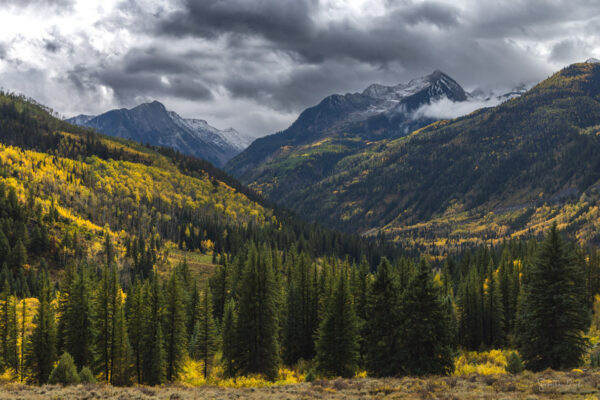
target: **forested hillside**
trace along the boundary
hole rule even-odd
[[[89,241],[84,247],[84,256],[95,256],[99,249],[91,244],[102,242],[107,233],[123,251],[136,238],[156,253],[161,246],[178,251],[190,251],[213,256],[213,261],[220,255],[232,257],[249,241],[262,241],[283,249],[296,245],[314,255],[349,256],[357,261],[365,255],[374,265],[382,254],[375,245],[356,237],[341,235],[301,221],[283,210],[274,209],[259,197],[207,162],[161,148],[149,148],[132,142],[100,135],[88,130],[72,126],[53,117],[40,106],[17,96],[1,95],[0,100],[0,140],[5,144],[0,146],[0,170],[4,192],[18,200],[17,204],[27,204],[19,218],[24,225],[22,242],[29,245],[28,231],[34,229],[31,220],[41,221],[38,225],[46,230],[49,239],[59,249],[74,241]],[[44,259],[59,269],[65,266],[67,259],[59,257],[53,249]],[[9,245],[15,247],[16,237]]]
[[[483,109],[456,120],[436,122],[403,138],[377,141],[361,151],[346,157],[334,158],[328,176],[297,186],[285,184],[278,176],[299,172],[298,166],[311,160],[313,151],[321,151],[322,146],[276,160],[263,167],[250,186],[311,220],[318,220],[329,226],[370,235],[383,234],[410,247],[437,254],[438,250],[496,240],[509,236],[537,235],[554,221],[580,242],[597,243],[598,199],[597,183],[600,178],[600,143],[597,135],[600,124],[600,65],[594,62],[570,65],[521,96],[489,109]]]
[[[451,374],[465,365],[457,350],[515,348],[513,367],[501,365],[501,371],[522,369],[571,368],[581,365],[589,355],[589,336],[595,340],[600,330],[600,320],[589,318],[592,310],[600,311],[600,258],[597,251],[565,241],[554,224],[543,242],[513,240],[456,252],[444,259],[407,252],[381,241],[342,234],[300,221],[294,215],[274,207],[208,163],[164,149],[152,148],[78,129],[56,119],[39,105],[13,95],[2,95],[0,105],[0,325],[0,360],[4,379],[41,384],[103,381],[114,385],[157,384],[179,381],[192,385],[258,385],[333,377]],[[393,145],[433,135],[427,129]]]
[[[304,222],[284,210],[272,206],[209,163],[162,148],[154,148],[97,134],[91,130],[75,127],[53,117],[49,111],[30,99],[8,94],[0,94],[0,283],[2,290],[2,367],[12,376],[32,382],[46,382],[59,355],[68,351],[78,367],[88,367],[87,373],[115,384],[154,383],[179,379],[183,361],[201,355],[199,321],[212,324],[209,314],[220,321],[233,292],[252,249],[264,260],[268,252],[281,270],[282,260],[299,251],[307,264],[326,257],[335,263],[364,261],[368,269],[375,267],[383,255],[396,259],[398,249],[351,235],[341,234]],[[269,295],[278,297],[282,288],[279,276],[271,275],[278,288]],[[214,307],[206,283],[217,270],[217,276],[210,279],[214,294]],[[235,272],[224,274],[229,263],[237,266]],[[245,288],[248,297],[260,288]],[[18,300],[34,296],[37,302]],[[61,365],[72,361],[66,356]]]
[[[225,169],[245,183],[255,182],[266,183],[258,188],[276,202],[286,203],[288,195],[293,196],[304,188],[322,180],[334,173],[336,164],[341,160],[361,151],[374,141],[404,136],[416,129],[432,123],[435,118],[419,114],[418,109],[440,100],[462,102],[468,99],[468,95],[458,83],[441,71],[435,71],[430,75],[393,86],[372,84],[361,93],[334,94],[327,97],[318,104],[303,111],[289,128],[283,131],[257,139],[249,147],[226,164]]]

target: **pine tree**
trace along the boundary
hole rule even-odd
[[[20,268],[27,263],[27,250],[20,237],[16,243],[11,253],[12,261],[12,265],[14,269]]]
[[[221,321],[223,317],[226,303],[229,295],[230,287],[230,268],[225,258],[222,265],[218,266],[213,278],[210,281],[210,285],[213,293],[214,313],[214,317],[219,321]]]
[[[442,270],[441,278],[442,284],[442,292],[444,296],[453,296],[454,292],[452,276],[452,271],[451,269],[453,264],[453,260],[449,257],[444,263]]]
[[[370,272],[370,268],[366,258],[363,257],[357,271],[357,282],[355,286],[353,294],[357,317],[364,322],[367,318],[367,311],[368,295],[370,288],[371,280],[372,276]]]
[[[407,289],[404,291],[401,302],[401,317],[403,321],[403,329],[399,345],[399,360],[405,373],[411,375],[448,374],[453,371],[453,363],[454,351],[451,344],[450,319],[441,294],[441,289],[434,281],[431,269],[425,261],[421,261],[418,269],[409,282]]]
[[[343,271],[339,277],[332,298],[329,303],[327,312],[319,328],[319,335],[316,345],[316,360],[318,369],[325,374],[332,376],[353,377],[358,367],[359,348],[358,339],[358,328],[356,316],[353,308],[347,275]]]
[[[143,382],[142,370],[143,362],[146,316],[148,315],[147,306],[144,295],[146,290],[144,285],[142,285],[138,279],[136,279],[127,297],[127,332],[131,344],[134,367],[138,385]]]
[[[96,363],[97,371],[101,373],[103,378],[106,382],[113,383],[118,380],[120,382],[128,382],[128,376],[123,376],[129,368],[129,353],[127,333],[125,327],[122,292],[119,281],[116,264],[104,266],[101,279],[96,290],[94,315],[93,320],[93,327],[95,334]],[[116,370],[121,375],[114,377]]]
[[[198,309],[197,313],[199,317],[195,329],[195,338],[193,351],[193,355],[198,359],[203,361],[204,369],[203,368],[204,377],[206,378],[212,365],[212,361],[217,349],[217,334],[213,316],[213,310],[212,297],[210,288],[207,284],[201,294],[201,300],[198,305]]]
[[[154,273],[145,293],[143,301],[147,304],[147,312],[144,321],[143,355],[142,358],[143,362],[142,373],[144,382],[151,385],[155,385],[164,383],[166,370],[166,357],[164,344],[163,323],[163,299],[156,273]]]
[[[16,299],[10,295],[8,283],[6,281],[3,292],[0,295],[1,306],[0,311],[0,329],[2,357],[4,368],[11,368],[16,371],[18,370],[17,336]]]
[[[93,359],[93,354],[92,349],[94,338],[94,334],[92,326],[93,311],[92,304],[92,292],[88,269],[84,264],[74,276],[74,280],[68,290],[69,294],[59,323],[63,330],[64,338],[64,351],[70,354],[78,368],[92,365]]]
[[[0,230],[0,265],[3,265],[5,262],[8,263],[10,259],[10,253],[11,251],[9,242],[1,228]]]
[[[449,344],[453,350],[458,347],[458,321],[456,309],[456,306],[451,296],[446,296],[444,299],[445,311],[449,318],[448,330],[449,338]]]
[[[484,308],[485,314],[485,343],[490,347],[495,348],[499,348],[503,346],[505,337],[504,310],[502,302],[502,296],[499,283],[498,273],[491,263],[488,272],[488,277],[484,286],[484,299],[485,303]]]
[[[57,314],[58,318],[57,325],[57,349],[60,354],[66,352],[64,344],[66,338],[65,317],[69,300],[70,293],[77,276],[77,269],[75,265],[70,263],[65,266],[62,278],[59,287],[60,289],[57,296]]]
[[[10,368],[17,369],[16,360],[16,334],[12,336],[12,333],[16,333],[16,315],[13,315],[13,299],[10,293],[10,286],[7,279],[5,277],[2,293],[0,293],[0,346],[2,358],[2,363],[4,368]]]
[[[27,303],[26,299],[22,299],[21,304],[21,315],[20,338],[20,354],[19,373],[20,381],[23,382],[25,374],[25,357],[26,335],[26,323],[28,311],[27,308]]]
[[[376,376],[395,376],[401,372],[401,367],[398,363],[398,347],[401,331],[400,308],[400,297],[401,293],[399,289],[397,279],[393,274],[392,267],[387,259],[382,259],[368,294],[366,312],[367,318],[364,329],[366,351],[365,360],[367,371]]]
[[[185,354],[187,333],[186,322],[186,317],[183,292],[179,277],[176,273],[172,273],[166,285],[165,302],[164,328],[166,364],[166,377],[167,381],[172,381],[176,379],[180,371],[183,358]]]
[[[312,264],[307,254],[303,253],[297,260],[297,265],[292,267],[287,297],[287,318],[284,332],[283,349],[283,359],[289,366],[301,359],[309,360],[314,357],[314,337],[318,327],[318,302],[316,265]]]
[[[237,371],[237,357],[239,353],[237,338],[237,318],[236,304],[234,299],[229,299],[225,306],[221,327],[222,335],[222,358],[224,365],[224,372],[225,376],[231,377],[235,375]]]
[[[239,310],[237,328],[240,353],[236,359],[239,363],[238,367],[241,374],[250,374],[254,373],[263,374],[270,380],[275,379],[279,371],[278,316],[278,308],[277,310],[279,291],[271,264],[271,252],[265,247],[258,251],[253,245],[249,251],[245,267],[242,276],[240,287]]]
[[[589,328],[590,317],[585,306],[585,284],[583,267],[577,263],[572,251],[563,240],[554,223],[539,250],[536,259],[529,272],[529,278],[525,286],[518,316],[516,334],[517,346],[527,368],[536,371],[548,368],[557,369],[571,368],[580,365],[589,344],[583,333]]]
[[[114,300],[113,296],[116,294],[116,270],[111,274],[111,270],[117,268],[106,265],[103,269],[102,276],[97,289],[95,298],[94,329],[96,334],[95,343],[97,372],[101,373],[103,378],[106,382],[110,382],[111,371],[113,336]]]
[[[52,292],[47,272],[45,270],[41,272],[39,302],[36,314],[33,321],[35,327],[28,343],[27,364],[31,370],[36,382],[40,384],[46,383],[53,368],[53,364],[57,357],[56,352],[56,328],[55,323],[54,308],[52,304]]]
[[[57,365],[52,371],[49,377],[49,383],[54,384],[61,384],[65,385],[78,384],[80,381],[76,366],[73,357],[68,353],[63,353],[63,355],[61,356]]]
[[[199,314],[198,313],[201,300],[200,298],[201,296],[198,287],[197,281],[193,280],[193,286],[191,287],[187,297],[185,306],[186,308],[186,322],[187,334],[190,339],[190,345],[192,344],[193,338],[195,332],[195,328],[199,318]]]
[[[466,278],[462,282],[459,289],[458,305],[459,309],[459,326],[458,330],[461,344],[468,349],[475,350],[479,348],[483,341],[483,302],[482,283],[476,267],[471,267]]]
[[[130,374],[131,370],[130,366],[131,356],[130,344],[129,344],[126,320],[122,297],[120,296],[114,315],[114,319],[113,324],[114,328],[113,349],[113,353],[111,367],[111,384],[121,386],[126,385],[130,383]]]

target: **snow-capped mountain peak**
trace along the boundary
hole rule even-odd
[[[400,83],[394,86],[388,86],[377,84],[372,84],[362,92],[362,94],[376,99],[399,102],[407,98],[427,89],[428,95],[432,97],[445,96],[454,101],[462,101],[466,99],[466,94],[460,85],[450,77],[441,71],[435,70],[432,74],[419,78],[410,80],[408,83]]]
[[[170,110],[169,115],[175,123],[183,128],[188,130],[193,134],[204,140],[207,140],[219,146],[228,145],[240,151],[244,150],[251,142],[251,138],[244,136],[231,127],[225,130],[220,130],[208,124],[207,121],[200,119],[189,119],[181,117],[176,113]]]
[[[251,143],[252,139],[231,128],[224,130],[220,130],[210,125],[205,120],[184,118],[172,111],[168,111],[164,105],[157,101],[143,103],[131,109],[124,109],[112,110],[98,116],[80,115],[66,121],[78,125],[91,127],[102,133],[134,140],[158,146],[164,146],[173,148],[183,153],[193,155],[210,161],[221,167],[225,162],[243,150]]]

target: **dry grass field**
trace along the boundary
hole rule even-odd
[[[360,378],[356,379],[318,380],[310,383],[256,388],[226,388],[210,386],[188,387],[181,385],[174,385],[159,387],[138,387],[118,388],[99,384],[64,387],[47,385],[39,387],[11,383],[0,386],[0,399],[79,399],[83,400],[102,399],[182,399],[314,399],[363,399],[374,398],[397,399],[580,399],[598,399],[600,384],[600,372],[564,372],[546,371],[536,374],[527,372],[514,376],[504,374],[494,375],[479,375],[440,377],[387,379]]]

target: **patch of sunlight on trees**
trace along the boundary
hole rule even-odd
[[[496,350],[498,349],[482,352],[462,352],[455,360],[455,368],[454,375],[460,376],[463,375],[476,374],[483,375],[506,374],[507,358],[510,352],[507,350]]]
[[[270,381],[259,375],[242,376],[233,378],[225,378],[223,375],[223,367],[219,364],[212,368],[207,378],[204,377],[203,370],[204,362],[187,358],[184,363],[179,378],[183,384],[193,387],[197,387],[207,385],[217,386],[227,388],[237,388],[277,386],[297,384],[305,381],[305,374],[286,368],[280,368],[278,376],[275,381]]]

